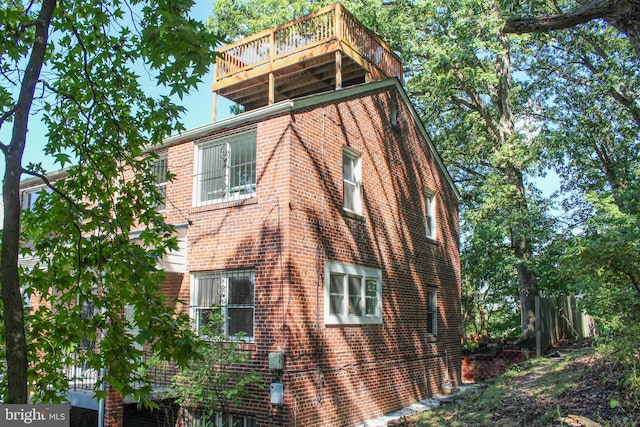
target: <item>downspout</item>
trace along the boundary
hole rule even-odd
[[[98,402],[98,422],[97,427],[104,427],[105,421],[105,405],[106,397],[101,397]],[[103,380],[106,374],[106,368],[101,367],[99,371],[98,380],[100,384],[99,389],[102,392],[101,395],[104,396],[105,387],[104,380]],[[102,289],[98,289],[98,292],[104,292],[104,288],[106,285],[106,274],[107,273],[103,272],[102,277]],[[101,328],[99,336],[100,340],[105,336],[104,332]],[[104,306],[100,309],[103,319],[106,310]],[[102,353],[100,359],[102,365],[104,360]]]
[[[104,427],[105,407],[105,398],[101,397],[98,402],[98,422],[97,427]],[[103,393],[105,389],[104,382],[101,381],[105,374],[105,369],[101,367],[98,379],[100,382],[99,390]]]

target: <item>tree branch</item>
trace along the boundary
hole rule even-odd
[[[621,1],[609,0],[594,0],[567,12],[553,15],[535,18],[519,18],[506,20],[503,29],[504,33],[518,34],[547,32],[551,30],[558,30],[571,28],[577,25],[586,23],[594,19],[602,18],[605,19],[611,17],[620,10],[615,7]]]
[[[640,128],[640,109],[636,105],[633,95],[628,96],[624,93],[612,87],[609,87],[608,91],[612,98],[618,102],[621,105],[626,108],[636,123]],[[602,47],[598,45],[598,43],[590,37],[586,37],[587,43],[592,46],[597,55],[605,61],[611,60]],[[587,55],[583,55],[583,63],[593,74],[597,74],[598,71],[591,60]]]
[[[21,173],[28,175],[41,179],[45,184],[49,188],[58,195],[69,203],[69,205],[75,208],[75,209],[80,212],[84,210],[74,201],[66,194],[61,191],[53,185],[46,175],[29,169],[23,168]]]

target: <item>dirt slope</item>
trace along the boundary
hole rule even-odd
[[[422,414],[412,420],[406,420],[405,425],[446,426],[582,426],[588,427],[603,426],[640,426],[640,402],[631,402],[621,385],[621,373],[618,365],[610,362],[595,353],[589,342],[584,342],[564,344],[556,348],[546,357],[531,360],[514,367],[498,378],[492,379],[438,407]]]

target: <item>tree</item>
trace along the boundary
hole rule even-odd
[[[203,425],[210,426],[218,425],[215,416],[217,412],[224,412],[228,408],[236,406],[245,398],[264,386],[261,376],[257,371],[238,370],[236,365],[243,364],[249,361],[250,353],[240,350],[237,342],[228,342],[228,338],[221,332],[223,323],[222,312],[219,307],[212,307],[211,314],[206,324],[199,329],[199,333],[205,338],[197,349],[197,361],[189,366],[184,367],[177,375],[172,378],[172,394],[177,395],[177,402],[183,408],[192,409],[202,415]],[[236,336],[236,340],[242,340],[242,336]]]
[[[536,168],[539,149],[532,145],[524,130],[516,126],[517,119],[524,118],[526,99],[520,96],[512,75],[512,50],[514,43],[501,32],[502,14],[499,3],[468,0],[450,1],[391,1],[344,2],[345,6],[367,26],[379,34],[394,48],[401,52],[405,65],[405,76],[409,93],[461,188],[463,195],[463,216],[472,214],[472,206],[484,209],[484,217],[494,224],[491,244],[501,247],[506,245],[513,255],[510,259],[517,279],[522,310],[522,329],[527,329],[535,298],[538,292],[533,265],[535,250],[536,221],[541,214],[540,207],[527,186],[525,176]],[[233,2],[234,8],[218,2],[214,16],[225,16],[225,22],[214,20],[211,24],[237,34],[227,23],[226,16],[234,16],[240,8],[252,9],[254,1]],[[262,19],[248,19],[242,26],[230,24],[242,32],[259,30],[273,24],[269,19],[274,14],[266,13]],[[285,10],[307,10],[303,5],[315,6],[318,2],[290,1]]]
[[[520,18],[506,19],[503,32],[517,34],[547,32],[554,30],[560,30],[572,28],[578,25],[584,24],[596,19],[602,19],[628,37],[635,50],[636,56],[640,60],[640,4],[634,0],[576,0],[579,5],[554,3],[552,7],[556,10],[556,14],[533,18]],[[569,10],[562,11],[563,7]]]
[[[101,351],[81,354],[82,361],[92,368],[108,367],[104,380],[124,394],[132,392],[131,380],[142,357],[141,344],[165,358],[173,357],[182,363],[194,343],[192,335],[178,333],[186,318],[175,315],[173,308],[158,295],[160,277],[155,261],[176,245],[171,228],[153,208],[161,196],[154,185],[150,159],[143,156],[145,148],[160,143],[163,136],[180,129],[179,116],[184,110],[170,99],[170,95],[182,96],[199,82],[214,58],[213,50],[220,37],[206,30],[203,25],[187,16],[193,1],[139,0],[113,2],[48,0],[37,3],[6,0],[0,8],[1,80],[0,91],[0,126],[12,125],[11,141],[0,141],[0,149],[5,156],[4,201],[0,282],[2,287],[2,325],[5,343],[7,389],[4,403],[26,403],[29,386],[34,386],[35,400],[53,401],[57,391],[69,387],[62,370],[73,353],[80,353],[78,343],[92,331]],[[29,120],[37,112],[48,128],[45,154],[53,157],[60,168],[68,167],[66,179],[50,183],[40,165],[22,165]],[[41,178],[51,191],[41,193],[37,205],[21,219],[19,183],[24,174]],[[156,97],[145,93],[135,69],[148,73],[165,93]],[[24,305],[26,295],[37,294],[44,304],[33,311]],[[18,256],[32,257],[36,265],[28,270],[18,266]],[[83,318],[82,305],[96,307],[89,319]],[[134,311],[131,317],[124,316],[126,307]]]
[[[493,2],[457,1],[452,3],[428,2],[413,3],[417,36],[410,46],[412,68],[407,83],[409,92],[460,187],[463,193],[462,220],[474,231],[468,238],[473,241],[473,234],[481,232],[486,245],[510,250],[513,270],[517,278],[522,330],[531,332],[535,298],[539,289],[534,269],[537,240],[548,234],[539,230],[547,223],[539,219],[544,216],[544,204],[538,202],[538,196],[526,181],[526,176],[534,174],[538,166],[539,149],[528,136],[526,124],[530,120],[527,99],[520,90],[520,83],[513,78],[513,53],[518,54],[518,46],[500,31],[501,13],[500,4]]]
[[[636,347],[640,331],[634,326],[640,313],[640,301],[637,254],[639,212],[638,197],[640,161],[640,130],[639,111],[640,64],[626,38],[609,26],[598,22],[591,22],[580,27],[552,35],[541,34],[531,38],[527,47],[531,52],[525,69],[530,77],[528,90],[534,95],[543,125],[538,137],[545,150],[545,163],[561,177],[561,189],[564,199],[564,227],[557,232],[557,239],[547,252],[553,260],[548,270],[551,279],[558,283],[557,290],[583,295],[583,303],[598,321],[604,336],[613,337],[612,343],[620,350],[616,353],[633,362],[630,349]]]
[[[528,43],[530,60],[523,66],[530,78],[527,89],[535,98],[543,124],[540,135],[549,163],[563,179],[563,193],[575,194],[582,198],[591,191],[597,191],[603,195],[613,194],[616,199],[618,190],[626,188],[637,178],[634,173],[638,160],[638,134],[640,130],[640,110],[639,106],[640,66],[626,40],[610,28],[602,24],[593,23],[555,36],[540,35]]]

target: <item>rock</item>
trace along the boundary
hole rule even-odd
[[[566,425],[572,427],[602,427],[601,424],[591,420],[589,418],[577,415],[567,415],[569,416],[559,418]]]

